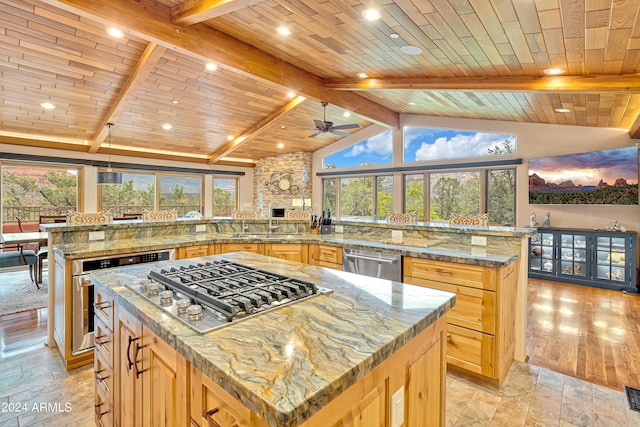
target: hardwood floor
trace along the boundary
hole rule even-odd
[[[622,385],[638,386],[638,319],[640,295],[537,280],[531,280],[529,287],[529,337],[528,342],[529,364],[515,362],[502,387],[497,389],[453,373],[447,374],[447,427],[491,426],[496,427],[602,426],[607,427],[640,427],[640,413],[626,409]],[[47,309],[40,309],[0,317],[0,404],[13,411],[0,411],[0,427],[47,426],[93,426],[93,366],[66,372],[56,350],[45,347]]]
[[[623,390],[624,385],[640,389],[640,295],[636,293],[624,293],[612,290],[534,279],[529,279],[528,298],[527,352],[530,364],[618,390]]]

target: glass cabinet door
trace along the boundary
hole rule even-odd
[[[597,279],[624,283],[626,280],[626,252],[625,237],[598,236],[596,240],[596,269],[595,273]]]
[[[560,248],[560,269],[559,274],[566,276],[585,277],[587,276],[587,235],[561,233],[559,246]]]
[[[544,273],[555,274],[554,251],[554,234],[547,232],[540,232],[531,236],[530,251],[530,270]]]

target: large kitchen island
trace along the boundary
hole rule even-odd
[[[342,425],[365,426],[444,426],[444,396],[446,365],[446,316],[455,303],[455,294],[401,283],[372,278],[244,252],[220,255],[99,270],[90,275],[95,285],[96,299],[96,420],[100,425],[235,426],[325,426]],[[311,283],[333,290],[202,333],[175,318],[129,287],[147,279],[150,271],[222,259]]]

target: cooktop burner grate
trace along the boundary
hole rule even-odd
[[[216,260],[208,262],[151,271],[148,275],[149,280],[144,283],[128,285],[133,290],[164,309],[200,332],[205,332],[235,321],[253,316],[312,296],[331,292],[331,289],[319,288],[313,283],[262,270],[225,260]]]

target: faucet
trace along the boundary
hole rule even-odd
[[[241,223],[242,227],[242,233],[243,233],[247,230],[248,230],[249,227],[245,222],[244,216]]]

